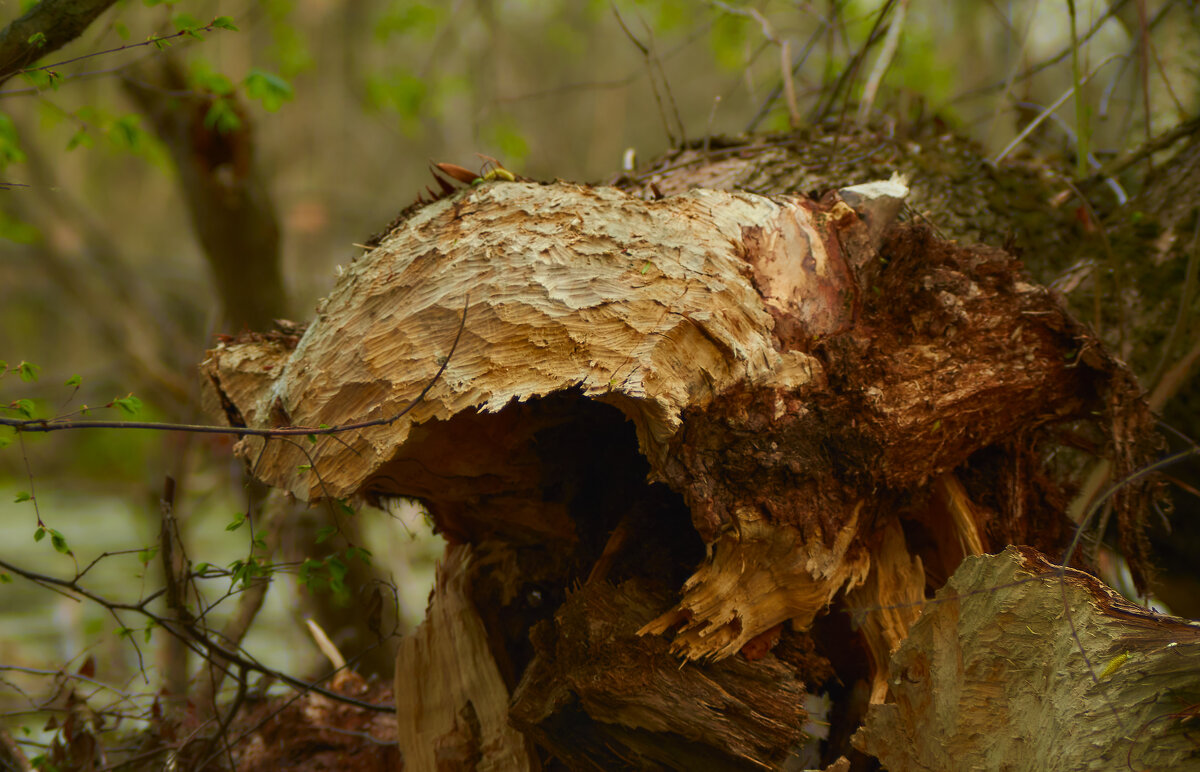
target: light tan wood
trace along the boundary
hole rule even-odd
[[[432,772],[436,770],[465,768],[505,772],[531,769],[523,736],[508,724],[508,691],[489,649],[486,631],[468,596],[468,579],[472,548],[462,545],[448,548],[438,570],[425,621],[402,641],[398,654],[395,681],[397,708],[398,742],[406,772]]]

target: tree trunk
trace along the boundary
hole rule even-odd
[[[213,350],[205,364],[211,403],[233,421],[260,427],[355,427],[302,444],[247,436],[238,446],[263,480],[306,499],[420,497],[451,544],[421,629],[401,649],[396,681],[401,747],[410,769],[611,768],[864,768],[902,737],[913,759],[922,757],[917,740],[894,727],[935,725],[879,712],[906,692],[888,660],[910,633],[928,595],[944,585],[965,557],[1019,543],[1059,555],[1072,535],[1064,512],[1082,452],[1103,453],[1122,474],[1148,457],[1150,416],[1128,371],[1003,250],[944,241],[923,224],[895,222],[907,190],[901,179],[837,190],[818,199],[672,187],[666,179],[643,178],[618,188],[508,182],[484,184],[408,213],[346,272],[299,342],[252,335]],[[957,705],[964,717],[987,712],[986,695],[968,690]],[[1135,486],[1117,502],[1136,523],[1143,491]],[[1146,741],[1175,729],[1176,721],[1147,722]],[[1068,646],[1073,636],[1057,622],[1048,635]],[[1004,598],[1005,579],[988,587]]]

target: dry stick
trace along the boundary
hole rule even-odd
[[[168,475],[164,481],[164,489],[160,502],[160,556],[164,576],[165,590],[164,597],[168,611],[179,623],[191,623],[192,617],[186,606],[187,587],[180,575],[184,557],[175,550],[177,545],[181,547],[178,525],[174,512],[176,493],[175,479]],[[175,638],[169,637],[165,645],[167,663],[165,668],[164,687],[170,700],[170,713],[173,718],[179,718],[182,714],[183,700],[187,692],[187,648],[180,645]]]
[[[886,0],[884,5],[877,14],[867,39],[852,58],[850,64],[843,71],[823,102],[819,102],[812,116],[812,123],[819,123],[828,116],[843,89],[848,89],[848,85],[857,77],[857,73],[867,53],[883,36],[882,23],[889,13],[896,0]],[[839,120],[839,127],[844,121],[845,113],[849,103],[848,95],[843,101],[843,107],[842,116]]]
[[[621,28],[629,40],[638,48],[642,55],[644,64],[646,68],[652,90],[663,126],[668,138],[668,142],[672,147],[676,146],[675,138],[671,131],[669,123],[658,89],[650,59],[650,50],[636,38],[626,25],[617,7],[615,2],[610,2],[610,6]]]
[[[1169,147],[1180,139],[1191,135],[1200,130],[1200,116],[1187,121],[1165,132],[1157,138],[1149,141],[1139,148],[1111,161],[1084,181],[1086,183],[1092,183],[1104,177],[1114,177],[1143,159]]]
[[[1026,137],[1074,94],[1077,87],[1081,87],[1097,73],[1101,68],[1114,59],[1122,58],[1117,54],[1110,54],[1103,59],[1088,73],[1064,92],[1058,99],[1046,108],[1032,121],[990,162],[996,166],[1014,149],[1023,142]]]
[[[822,37],[829,22],[824,21],[822,26],[817,29],[810,37],[796,61],[791,63],[788,70],[788,77],[781,79],[781,82],[772,89],[755,115],[747,125],[745,129],[746,134],[755,131],[760,122],[768,115],[774,104],[783,93],[786,86],[790,79],[797,74],[807,61],[810,54]]]
[[[1166,340],[1162,345],[1160,360],[1148,381],[1154,384],[1157,389],[1172,353],[1183,338],[1185,328],[1190,326],[1193,302],[1197,283],[1197,273],[1200,262],[1200,252],[1197,248],[1200,243],[1200,217],[1198,217],[1189,249],[1189,254],[1185,272],[1185,278],[1180,293],[1176,317]]]
[[[271,580],[267,577],[259,577],[251,581],[239,597],[237,606],[219,634],[220,638],[233,648],[238,648],[263,605]],[[278,524],[283,519],[288,503],[282,494],[273,489],[268,495],[265,511],[266,548],[260,553],[266,560],[277,551],[281,536]],[[229,669],[211,660],[207,666],[208,677],[202,681],[193,703],[204,706],[215,705],[216,696]]]
[[[881,50],[864,86],[864,90],[857,114],[857,123],[862,126],[866,126],[869,118],[871,109],[879,87],[892,61],[898,46],[901,31],[904,25],[909,0],[901,0],[890,24]]]
[[[790,41],[786,39],[780,40],[768,19],[756,9],[735,7],[719,0],[709,0],[710,4],[723,12],[752,19],[758,23],[763,39],[781,48],[780,58],[781,82],[783,87],[789,112],[789,124],[794,129],[800,126],[800,118],[796,100],[790,52]]]
[[[263,665],[253,659],[251,655],[229,650],[190,627],[176,627],[174,621],[161,616],[145,608],[156,594],[138,603],[131,603],[111,601],[71,581],[27,570],[0,558],[0,568],[40,585],[57,587],[87,599],[113,613],[117,611],[129,611],[143,616],[172,635],[181,637],[193,652],[202,657],[220,657],[239,667],[276,679],[301,692],[313,692],[333,700],[372,711],[390,713],[395,712],[395,705],[378,705],[351,698],[319,686],[319,682],[311,683]],[[117,616],[117,621],[126,627]]]
[[[1008,77],[1001,81],[982,87],[972,89],[950,99],[947,105],[952,105],[962,101],[1010,87],[1011,83],[1025,80],[1042,71],[1060,62],[1069,56],[1072,50],[1072,46],[1067,46],[1058,53],[1036,65],[1032,66],[1015,76]],[[1119,0],[1108,8],[1107,12],[1097,19],[1093,24],[1079,39],[1080,44],[1085,43],[1101,29],[1109,19],[1119,12],[1128,0]]]
[[[648,37],[651,61],[657,70],[680,133],[680,146],[687,145],[687,134],[685,125],[682,119],[661,60],[655,48],[653,31],[643,19],[642,23]]]

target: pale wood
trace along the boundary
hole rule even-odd
[[[293,353],[219,345],[204,366],[211,383],[237,405],[249,424],[330,425],[395,416],[424,387],[448,352],[468,296],[468,328],[440,382],[413,412],[397,423],[320,439],[306,454],[291,444],[244,439],[241,454],[256,461],[258,477],[305,499],[346,496],[359,491],[405,440],[412,425],[470,410],[495,412],[513,402],[572,388],[619,407],[637,426],[642,452],[659,462],[686,406],[701,405],[734,384],[779,379],[795,386],[820,375],[814,360],[797,351],[781,354],[773,343],[772,308],[819,336],[846,325],[846,304],[833,301],[850,289],[847,263],[869,259],[869,245],[843,256],[829,254],[823,222],[855,221],[849,206],[815,214],[810,201],[698,190],[660,201],[645,201],[612,188],[507,183],[490,185],[426,207],[401,224],[373,252],[351,263]],[[766,287],[764,298],[754,286],[755,274]],[[321,474],[300,468],[316,461]],[[748,240],[759,258],[747,260]]]
[[[890,769],[1089,770],[1196,768],[1200,758],[1194,735],[1195,695],[1200,692],[1200,625],[1134,607],[1087,574],[1068,569],[1063,573],[1033,549],[1011,547],[999,555],[968,558],[912,628],[892,661],[891,691],[894,703],[873,706],[854,743]]]
[[[464,768],[504,772],[531,769],[524,738],[508,724],[508,691],[489,649],[487,633],[470,599],[468,583],[472,551],[468,545],[451,546],[439,566],[425,621],[403,641],[398,652],[395,682],[397,709],[398,742],[406,772],[421,772]]]

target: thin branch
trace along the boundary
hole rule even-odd
[[[460,341],[466,323],[469,300],[468,296],[459,327],[449,352],[435,373],[418,395],[400,412],[390,417],[328,427],[287,427],[272,429],[207,425],[181,424],[164,422],[106,421],[69,421],[53,419],[16,419],[0,417],[0,426],[12,426],[17,432],[43,433],[76,429],[134,429],[248,436],[275,437],[332,435],[360,429],[393,424],[420,404],[441,378]]]
[[[59,49],[83,33],[92,22],[113,4],[115,0],[43,0],[22,16],[12,21],[0,34],[0,83],[4,82],[46,54]]]

